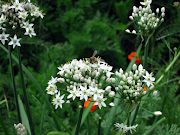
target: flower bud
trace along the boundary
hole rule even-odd
[[[153,114],[156,116],[162,115],[162,112],[160,111],[155,111]]]
[[[156,11],[156,13],[159,13],[159,8],[157,8]]]
[[[132,69],[135,70],[137,69],[137,65],[135,64],[134,63]]]
[[[109,97],[114,97],[115,96],[115,92],[113,91],[112,91],[109,93]]]
[[[165,13],[160,14],[162,15],[163,18],[165,15]]]
[[[154,91],[153,94],[153,96],[156,96],[157,95],[157,91]]]
[[[126,29],[125,32],[130,33],[130,30],[128,29]]]
[[[161,9],[162,14],[163,13],[165,12],[165,8],[163,6]]]
[[[109,106],[114,107],[115,106],[113,102],[109,103]]]
[[[105,89],[105,91],[110,92],[111,92],[111,86],[107,86]]]

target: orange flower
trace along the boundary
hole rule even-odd
[[[137,52],[132,52],[128,55],[128,59],[131,61],[135,55],[136,53]],[[135,62],[135,64],[137,64],[141,62],[142,61],[138,58],[140,57],[138,56]]]
[[[144,89],[145,92],[147,89],[146,85],[143,89]]]
[[[86,101],[84,103],[84,108],[86,109],[88,106],[92,98],[93,97],[90,98]],[[94,102],[90,111],[91,112],[95,110],[98,105],[94,105],[95,102]]]

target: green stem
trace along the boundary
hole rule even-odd
[[[44,117],[46,106],[46,104],[44,104],[42,110],[41,120],[40,124],[40,128],[39,131],[40,129],[39,134],[41,135],[42,134],[42,130],[44,121]]]
[[[101,117],[99,117],[99,121],[98,128],[98,135],[100,135],[101,123]]]
[[[15,84],[14,73],[12,62],[11,50],[11,46],[8,45],[9,55],[9,60],[11,73],[11,77],[13,86],[13,90],[15,102],[17,112],[18,116],[19,123],[21,123],[20,111],[19,108],[18,101],[17,92]]]
[[[154,33],[150,34],[147,38],[146,42],[145,43],[144,56],[143,63],[143,67],[145,70],[147,65],[147,61],[149,46],[149,40],[150,38],[153,34]],[[134,125],[136,119],[137,113],[138,115],[139,106],[139,104],[136,108],[135,113],[133,119],[131,123],[131,125]]]
[[[23,89],[24,98],[27,112],[27,114],[29,121],[31,131],[32,135],[35,135],[33,124],[30,110],[28,99],[26,90],[24,80],[22,68],[21,61],[20,52],[20,48],[18,45],[17,54],[18,52],[19,66],[21,76],[21,80]]]
[[[161,108],[161,112],[163,112],[164,107],[168,96],[168,93],[170,89],[171,88],[167,87],[165,88],[166,92],[166,93],[163,100]],[[159,120],[160,116],[156,117],[153,123],[153,125]],[[172,59],[171,53],[172,51],[170,48],[169,50],[169,57],[171,61]],[[170,78],[171,80],[171,74],[172,73],[168,72],[168,82],[169,80]],[[151,135],[153,133],[152,131]],[[167,85],[166,84],[166,86],[167,86]]]
[[[4,133],[6,134],[4,135],[9,135],[7,129],[1,115],[0,113],[0,124],[2,128]]]
[[[130,113],[131,103],[128,108],[128,112],[126,113],[128,113],[127,126],[128,128],[130,124],[131,111]],[[130,131],[129,132],[128,130],[127,135],[130,135]]]
[[[89,120],[89,117],[87,115],[87,125],[88,135],[91,135],[91,130],[90,132],[91,128],[90,130]]]
[[[161,81],[164,76],[169,70],[173,65],[180,55],[180,50],[176,56],[175,56],[173,60],[168,66],[165,70],[164,72],[156,82],[155,85],[156,85]]]
[[[79,117],[76,129],[75,135],[78,135],[79,133],[80,126],[83,112],[84,107],[83,109],[84,103],[82,100],[82,108],[80,110]]]

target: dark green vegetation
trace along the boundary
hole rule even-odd
[[[22,62],[28,69],[46,93],[47,82],[51,79],[51,76],[56,76],[58,66],[75,58],[80,59],[92,56],[94,50],[98,50],[98,56],[102,57],[106,62],[113,66],[115,71],[120,67],[125,70],[129,62],[127,58],[129,53],[136,50],[141,41],[140,36],[131,35],[124,32],[125,28],[133,29],[133,24],[128,17],[131,14],[133,5],[139,6],[139,1],[131,0],[122,1],[114,0],[41,0],[33,1],[40,6],[46,14],[43,20],[37,19],[35,29],[37,36],[32,38],[26,37],[21,41],[21,56]],[[174,7],[171,0],[162,1],[156,0],[151,4],[154,10],[158,7],[166,7],[166,13],[165,21],[155,32],[150,41],[149,53],[147,70],[154,73],[156,78],[160,77],[164,70],[172,60],[175,46],[179,49],[179,36],[180,29],[179,25],[180,19],[180,9]],[[163,115],[160,117],[166,117],[165,122],[156,129],[153,133],[158,135],[162,133],[161,131],[166,129],[166,134],[172,135],[173,134],[170,130],[176,131],[175,133],[179,133],[180,120],[180,102],[179,98],[180,90],[179,84],[180,68],[180,60],[178,59],[175,64],[162,80],[157,87],[159,94],[155,97],[148,98],[143,107],[151,111],[159,110],[163,109]],[[8,55],[4,50],[0,49],[0,101],[7,98],[7,102],[0,105],[0,113],[4,121],[10,135],[15,135],[13,124],[18,123],[18,119],[15,104],[12,87]],[[44,121],[42,127],[42,135],[46,135],[48,132],[57,130],[49,111],[46,106],[43,98],[35,86],[25,73],[24,75],[25,81],[35,132],[38,135],[40,131],[40,127],[43,117]],[[76,101],[71,104],[63,104],[63,109],[58,109],[54,111],[71,132],[78,119],[79,110],[78,107],[81,103]],[[106,126],[106,121],[110,107],[100,109],[102,110],[97,109],[93,112],[89,114],[88,118],[91,135],[97,134],[99,120],[97,115],[102,116],[101,127],[102,132]],[[153,124],[155,117],[140,109],[135,123],[139,124],[137,131],[134,135],[139,135],[145,132],[147,128]],[[19,71],[19,66],[13,60],[15,75],[16,87],[23,103],[24,99]],[[120,102],[116,114],[116,119],[114,123],[118,122],[120,123],[124,121],[125,112],[124,111],[125,106]],[[80,135],[88,135],[87,121],[80,129]],[[118,133],[113,126],[110,134]],[[144,45],[139,57],[143,60],[143,55]],[[17,47],[12,53],[17,57]],[[0,126],[0,135],[4,133]],[[60,89],[66,89],[63,85]],[[165,100],[166,103],[163,107],[162,105]],[[111,103],[109,99],[106,104]],[[61,127],[62,132],[66,130]]]

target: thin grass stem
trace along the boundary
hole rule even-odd
[[[91,129],[89,123],[89,116],[87,116],[87,125],[88,135],[91,135]]]
[[[24,80],[22,68],[21,62],[20,51],[20,47],[18,46],[17,50],[19,62],[19,68],[21,76],[21,80],[23,89],[24,98],[27,112],[27,114],[29,121],[31,131],[32,135],[35,135],[34,129],[33,125],[32,118],[29,105],[27,94],[25,85]]]
[[[14,75],[14,71],[12,61],[11,50],[11,46],[8,45],[9,55],[9,60],[11,73],[11,77],[12,81],[13,89],[14,96],[16,108],[18,116],[19,123],[23,122],[21,120],[19,107],[18,102],[17,90],[16,89]]]
[[[82,118],[83,111],[84,107],[83,109],[84,103],[82,100],[82,108],[80,110],[79,117],[76,129],[75,135],[78,135],[79,134],[80,126]]]
[[[98,135],[100,135],[101,123],[101,117],[99,117],[99,121],[98,128]]]

